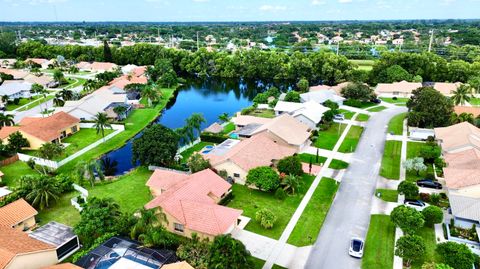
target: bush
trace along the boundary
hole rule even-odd
[[[56,178],[58,182],[61,193],[64,193],[69,192],[74,190],[73,185],[74,181],[73,178],[66,174],[59,174],[61,175],[57,175]]]
[[[391,99],[393,100],[397,100],[399,99],[395,96]]]
[[[266,191],[272,191],[277,189],[280,185],[280,181],[279,176],[276,171],[275,171],[270,167],[265,166],[261,167],[258,167],[250,170],[247,175],[246,182],[249,185],[253,184],[254,185],[261,190]]]
[[[264,104],[268,103],[268,97],[269,97],[267,93],[259,93],[254,97],[253,102],[257,104]]]
[[[359,108],[362,107],[362,102],[358,100],[352,99],[348,99],[344,101],[343,104],[347,106],[355,107]]]
[[[228,139],[228,137],[224,135],[219,134],[205,133],[205,132],[200,135],[200,137],[201,141],[205,142],[216,143],[221,143]]]
[[[472,252],[466,245],[453,242],[445,242],[437,245],[436,251],[440,254],[444,263],[456,269],[471,269],[473,264],[475,261],[475,256]]]
[[[241,110],[241,115],[247,115],[253,112],[255,109],[254,107],[250,106],[251,107],[247,107]]]
[[[435,193],[434,193],[430,195],[430,203],[434,205],[438,205],[440,201],[440,195]]]
[[[416,197],[417,197],[419,189],[418,188],[415,183],[410,182],[406,181],[403,181],[398,185],[397,189],[398,193],[405,195],[406,198],[408,199],[412,199]]]
[[[284,101],[289,102],[295,102],[299,103],[300,101],[300,94],[297,92],[292,90],[288,92],[287,93],[285,96]]]
[[[13,101],[14,104],[17,105],[20,103],[20,99],[19,98],[15,98]]]
[[[423,210],[422,213],[424,217],[425,221],[425,224],[429,226],[433,226],[435,224],[441,223],[443,220],[443,212],[439,207],[435,206],[429,206]]]
[[[276,222],[277,218],[274,214],[274,213],[269,210],[265,208],[256,212],[255,217],[255,219],[259,222],[262,227],[266,229],[270,229],[273,228],[274,223]]]
[[[432,173],[428,173],[425,175],[425,179],[431,180],[435,180],[435,175]]]
[[[301,162],[299,157],[297,156],[289,156],[280,160],[277,165],[277,168],[280,173],[283,173],[288,175],[291,174],[299,176],[303,175],[302,163]]]
[[[430,202],[430,196],[432,196],[428,193],[420,193],[419,195],[421,200],[425,202]]]
[[[275,192],[275,197],[279,200],[284,200],[287,196],[287,195],[284,189],[282,188],[278,188]]]

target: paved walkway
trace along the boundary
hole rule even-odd
[[[399,180],[395,180],[387,179],[383,177],[380,176],[378,180],[377,181],[377,189],[394,189],[396,190],[400,182]]]
[[[45,110],[46,108],[51,109],[54,107],[53,104],[53,100],[49,100],[49,101],[44,102],[28,110],[24,111],[15,111],[14,113],[10,113],[10,114],[14,114],[14,121],[17,125],[23,118],[28,117],[33,117],[41,115],[42,110]]]
[[[342,109],[352,111],[352,112],[364,114],[371,115],[372,112],[367,111],[364,109],[354,107],[343,105],[342,105],[338,108]]]
[[[390,214],[394,208],[398,206],[398,203],[391,202],[387,202],[381,199],[381,198],[376,197],[372,200],[372,204],[370,214],[379,214],[390,215]]]
[[[353,154],[351,153],[344,153],[332,151],[324,149],[320,149],[312,146],[310,146],[299,152],[302,153],[306,153],[314,155],[316,155],[318,150],[319,157],[320,156],[324,156],[324,157],[328,156],[333,158],[334,159],[343,160],[341,161],[349,162]]]

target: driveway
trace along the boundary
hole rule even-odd
[[[50,101],[44,102],[40,105],[38,105],[26,111],[20,111],[15,113],[14,116],[14,121],[17,125],[23,118],[28,117],[32,117],[40,115],[42,111],[42,108],[44,111],[47,106],[50,109],[54,108],[53,107],[53,100],[48,100]]]
[[[368,122],[355,152],[350,160],[350,164],[343,177],[342,182],[315,244],[305,267],[309,269],[330,268],[348,269],[349,268],[361,268],[361,260],[352,258],[348,254],[349,240],[354,236],[365,238],[368,228],[373,197],[379,173],[386,135],[386,130],[389,120],[394,116],[407,110],[403,107],[393,107],[378,113],[374,113]]]

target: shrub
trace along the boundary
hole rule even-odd
[[[216,144],[224,142],[228,137],[224,135],[208,133],[202,133],[200,136],[201,141],[205,142],[218,143]]]
[[[275,192],[275,197],[279,200],[284,200],[287,196],[287,195],[284,189],[282,188],[278,188]]]
[[[419,195],[421,200],[427,202],[431,201],[430,200],[430,196],[432,196],[428,193],[420,193]]]
[[[430,195],[430,203],[434,205],[438,205],[440,201],[440,195],[435,193],[434,193]]]
[[[343,102],[343,104],[348,106],[360,108],[362,106],[362,102],[358,100],[352,99],[348,99]]]
[[[397,100],[399,99],[395,96],[391,99],[393,100]]]
[[[259,93],[254,97],[253,102],[257,104],[264,104],[268,103],[268,97],[269,97],[267,93]]]
[[[431,180],[435,180],[435,175],[432,173],[428,173],[425,175],[425,179]]]
[[[419,189],[418,188],[415,183],[410,182],[406,181],[402,181],[398,186],[397,191],[401,194],[405,195],[406,198],[410,199],[415,198],[418,194]]]
[[[280,181],[279,176],[276,171],[275,171],[270,167],[264,166],[262,167],[258,167],[250,170],[247,175],[246,182],[248,185],[252,184],[261,190],[266,191],[272,191],[277,189],[280,185]]]
[[[277,219],[278,218],[274,215],[275,214],[266,208],[258,210],[255,215],[255,219],[259,222],[262,227],[266,229],[271,229],[276,221]]]
[[[225,170],[219,170],[217,174],[224,179],[227,179],[228,177],[228,172]]]
[[[391,221],[398,227],[406,234],[413,234],[419,229],[424,226],[424,217],[421,213],[414,209],[403,205],[400,205],[393,209],[390,215]]]
[[[287,156],[279,161],[277,165],[277,168],[280,173],[284,173],[288,175],[291,174],[299,176],[303,174],[302,164],[299,157],[297,156]]]
[[[433,226],[435,224],[441,223],[443,220],[443,212],[439,207],[435,206],[429,206],[423,210],[422,213],[424,217],[425,221],[425,224],[429,226]]]
[[[425,255],[425,251],[426,247],[422,237],[415,235],[407,235],[400,237],[397,241],[395,245],[395,255],[402,257],[406,266],[409,267],[412,261],[420,259]]]
[[[250,106],[251,107],[247,107],[241,110],[241,115],[247,115],[253,112],[255,109],[254,107]]]
[[[471,269],[473,264],[475,261],[475,255],[471,251],[466,245],[453,242],[445,242],[437,245],[437,249],[435,250],[439,253],[442,258],[444,263],[456,269]]]
[[[15,98],[13,101],[14,104],[17,105],[20,103],[20,99],[19,98]]]
[[[300,101],[300,94],[296,91],[290,90],[292,91],[287,92],[287,94],[285,96],[284,101],[289,102],[295,102],[299,103]]]

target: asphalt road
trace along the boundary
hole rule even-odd
[[[407,111],[403,106],[385,110],[372,116],[368,122],[347,170],[344,175],[334,202],[328,214],[307,262],[305,269],[348,269],[361,267],[361,260],[353,258],[348,255],[348,249],[351,237],[357,237],[366,238],[370,219],[370,213],[372,200],[375,190],[382,158],[388,122],[395,115]]]
[[[53,100],[48,100],[50,101],[44,102],[40,105],[38,105],[26,111],[20,111],[14,114],[14,121],[17,125],[23,118],[28,117],[32,117],[37,116],[41,114],[42,110],[45,110],[46,108],[51,109],[53,108]]]

